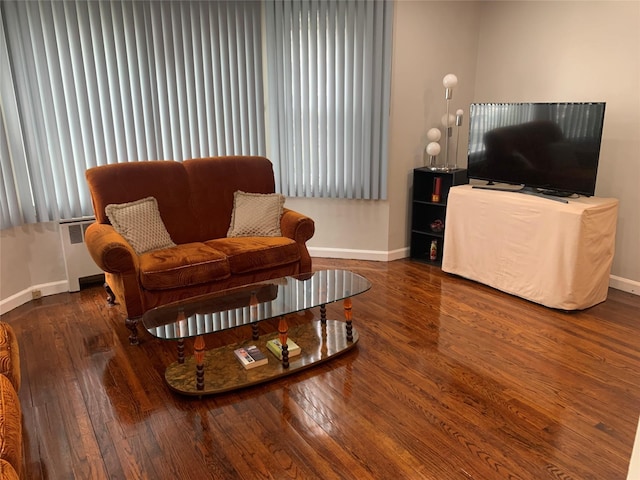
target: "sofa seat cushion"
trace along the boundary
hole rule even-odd
[[[161,290],[201,284],[223,280],[231,276],[230,267],[225,253],[199,242],[181,244],[174,247],[148,252],[139,257],[140,269],[140,281],[143,287],[148,290]]]
[[[235,237],[233,238],[222,238],[209,241],[205,244],[213,249],[221,252],[227,256],[232,275],[270,269],[300,261],[300,254],[298,246],[294,240],[284,237]]]

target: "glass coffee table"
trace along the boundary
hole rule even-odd
[[[143,315],[142,323],[150,334],[160,339],[177,341],[178,360],[168,366],[164,378],[171,389],[182,394],[199,396],[225,392],[261,383],[290,374],[326,361],[353,348],[359,339],[358,333],[352,324],[351,298],[370,289],[372,284],[365,278],[347,270],[321,270],[315,272],[265,281],[200,296],[154,308]],[[203,336],[247,325],[252,327],[251,339],[207,350]],[[256,345],[268,359],[268,363],[246,370],[236,358],[234,350]],[[316,307],[320,307],[320,318],[289,328],[286,316],[306,311]],[[342,301],[344,306],[344,320],[331,320],[326,318],[326,304]],[[279,319],[277,332],[259,335],[258,322],[275,318]],[[267,349],[266,342],[278,337],[282,347],[280,360]],[[289,338],[302,348],[300,353],[290,357],[286,344]],[[195,338],[193,355],[185,356],[185,341],[189,338]]]

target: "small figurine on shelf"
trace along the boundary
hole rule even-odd
[[[435,219],[430,225],[430,230],[436,233],[441,233],[444,229],[444,223],[441,219]]]
[[[431,261],[435,261],[437,257],[437,240],[433,240],[431,241],[430,254],[430,259]]]

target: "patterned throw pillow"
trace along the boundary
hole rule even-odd
[[[280,194],[266,194],[248,193],[237,190],[234,194],[234,204],[230,227],[227,234],[228,237],[265,236],[281,236],[280,222],[283,211],[285,197]]]
[[[115,230],[123,236],[129,243],[138,255],[153,250],[171,247],[176,245],[172,240],[162,220],[158,209],[157,200],[153,197],[148,197],[133,202],[121,204],[110,204],[105,207],[105,212]]]

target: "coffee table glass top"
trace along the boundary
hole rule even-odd
[[[365,278],[355,273],[344,270],[321,270],[315,272],[265,281],[200,296],[154,308],[143,315],[142,322],[149,333],[158,338],[169,340],[176,340],[218,332],[257,322],[298,312],[339,301],[365,292],[371,288],[371,283]]]

